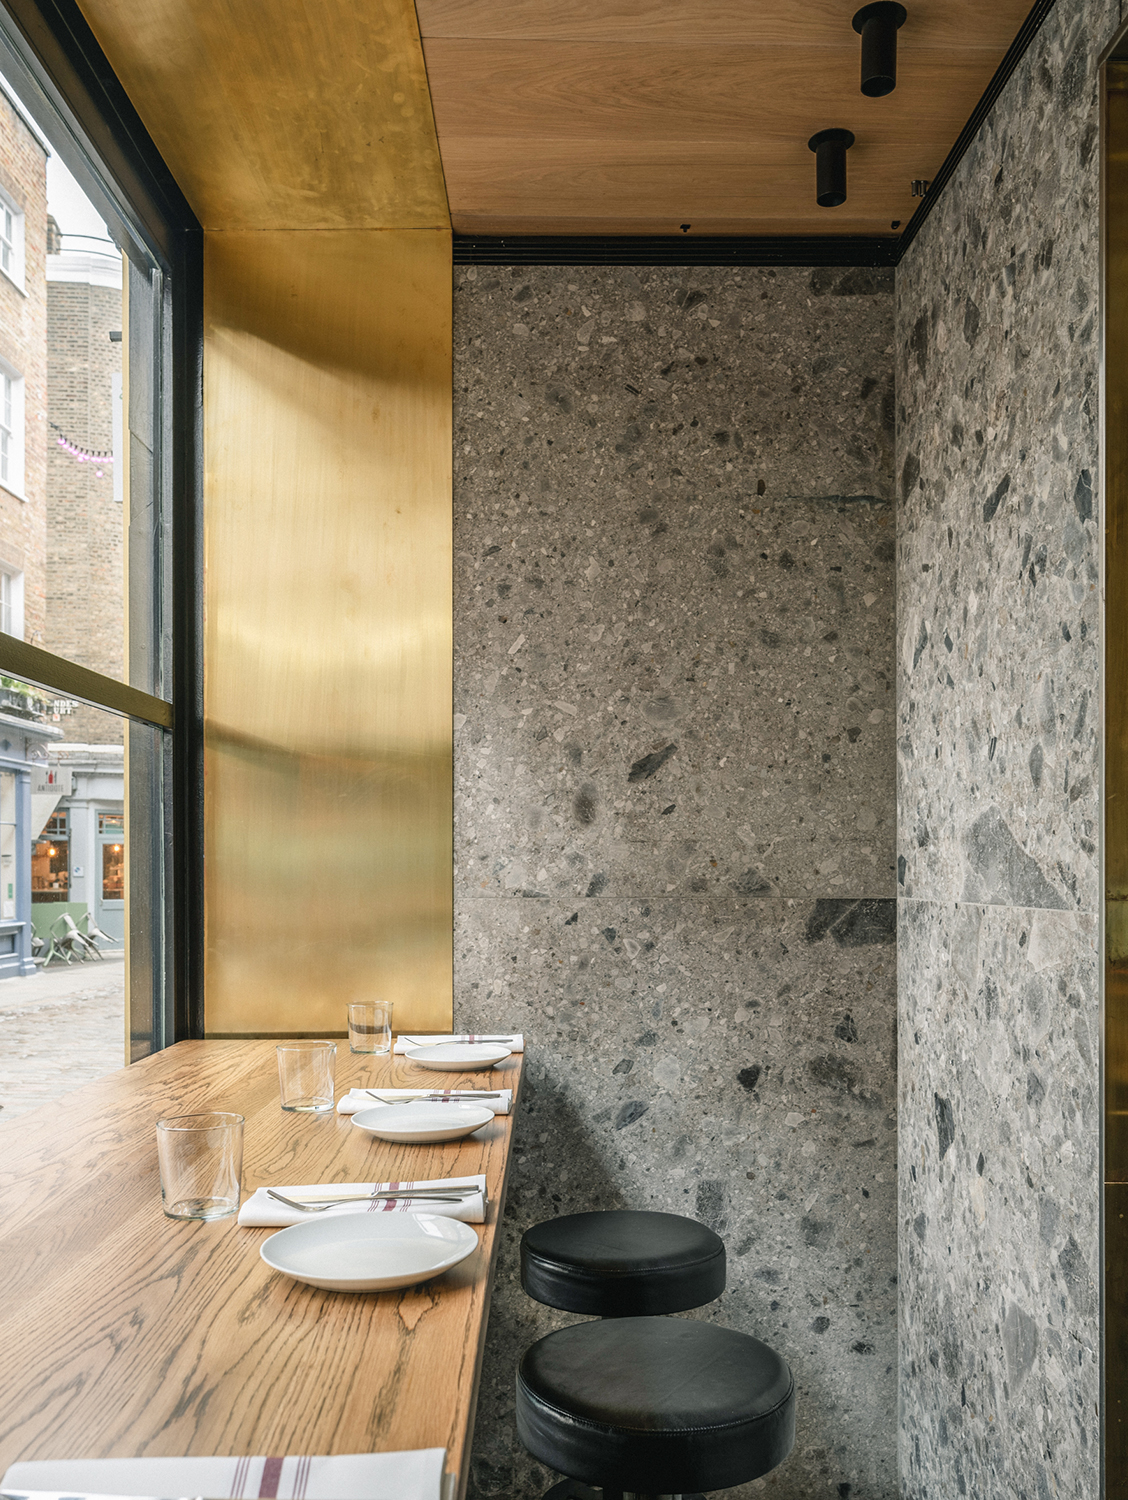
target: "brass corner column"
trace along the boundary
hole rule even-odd
[[[447,204],[417,22],[411,0],[364,7],[351,0],[283,0],[268,12],[249,0],[81,0],[86,17],[205,230],[204,448],[205,480],[206,1027],[209,1034],[343,1033],[345,1001],[374,995],[393,1000],[403,1029],[448,1029],[452,1023],[452,784],[451,243]]]

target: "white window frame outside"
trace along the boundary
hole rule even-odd
[[[26,437],[25,428],[25,384],[23,376],[12,367],[0,360],[0,487],[24,501]],[[5,435],[7,439],[6,454],[4,440]]]
[[[15,285],[21,293],[25,292],[25,215],[10,196],[0,188],[0,273]],[[10,227],[10,234],[5,232]]]
[[[24,633],[24,573],[0,567],[0,631],[23,640]]]

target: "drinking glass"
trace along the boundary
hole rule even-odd
[[[294,1041],[276,1046],[282,1109],[286,1111],[321,1113],[332,1111],[334,1104],[334,1078],[336,1043],[331,1041]]]
[[[234,1215],[239,1209],[242,1165],[244,1117],[236,1113],[206,1112],[165,1118],[157,1122],[157,1145],[162,1199],[164,1212],[169,1218],[211,1220]]]
[[[349,1004],[347,1008],[350,1052],[357,1053],[388,1055],[391,1048],[393,1003],[378,1001]]]

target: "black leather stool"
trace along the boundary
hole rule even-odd
[[[790,1368],[780,1356],[756,1338],[707,1323],[658,1316],[575,1324],[542,1338],[526,1351],[518,1372],[516,1414],[519,1439],[534,1458],[574,1481],[601,1487],[603,1500],[625,1493],[637,1496],[668,1496],[727,1488],[762,1476],[784,1461],[795,1442],[795,1390]],[[565,1481],[548,1493],[557,1497],[585,1492]]]
[[[666,1213],[622,1210],[566,1215],[531,1227],[521,1238],[521,1285],[528,1295],[549,1306],[595,1317],[633,1317],[690,1310],[716,1299],[724,1289],[726,1278],[725,1244],[712,1230],[692,1219]]]

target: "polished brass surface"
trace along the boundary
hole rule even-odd
[[[416,17],[412,0],[390,0],[364,5],[351,0],[283,0],[266,7],[258,0],[79,0],[86,18],[165,160],[205,229],[449,227],[445,192]]]
[[[172,728],[173,712],[171,704],[119,681],[84,667],[6,634],[0,633],[0,672],[26,682],[55,690],[58,694],[166,729]]]
[[[1105,634],[1104,735],[1105,1001],[1104,1052],[1105,1118],[1104,1145],[1104,1439],[1106,1492],[1110,1497],[1128,1494],[1128,1270],[1128,1041],[1128,62],[1112,61],[1106,65],[1104,112],[1104,361]]]
[[[340,1030],[348,999],[377,996],[395,1001],[399,1028],[438,1030],[452,1025],[451,418],[451,272],[449,232],[425,230],[209,233],[205,238],[207,1028],[228,1034]]]

